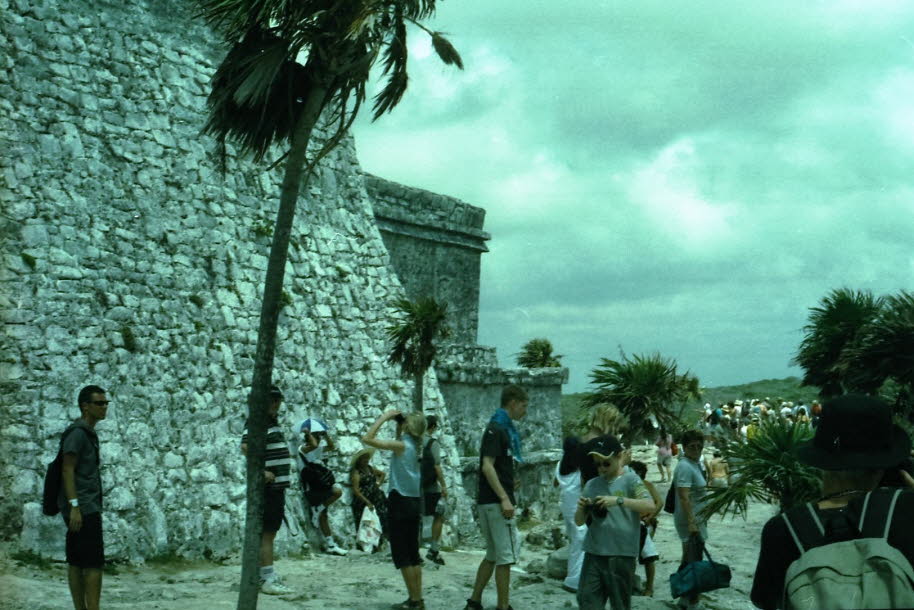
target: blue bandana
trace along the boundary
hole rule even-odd
[[[508,434],[514,459],[519,462],[523,462],[521,454],[521,441],[520,436],[515,427],[512,420],[505,409],[500,408],[495,411],[489,422],[494,423],[506,430]]]

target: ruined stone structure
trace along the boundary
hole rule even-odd
[[[113,402],[98,430],[102,443],[106,544],[109,556],[132,559],[166,553],[224,557],[240,548],[244,505],[244,465],[239,445],[255,345],[260,296],[280,178],[228,150],[226,175],[219,175],[210,142],[201,137],[208,81],[222,52],[181,0],[98,1],[88,10],[80,0],[1,0],[0,59],[6,75],[0,82],[0,231],[4,237],[0,289],[4,333],[0,351],[0,449],[6,457],[0,474],[0,537],[37,552],[62,555],[62,527],[58,518],[42,517],[38,503],[44,465],[54,457],[60,432],[78,413],[74,397],[81,386],[94,382],[106,387]],[[395,204],[382,198],[372,207],[373,179],[364,180],[350,139],[324,161],[301,198],[291,243],[274,378],[288,397],[282,421],[290,426],[306,416],[322,416],[334,425],[341,453],[332,464],[341,482],[363,431],[384,408],[410,406],[411,387],[385,360],[389,300],[403,293],[396,247],[390,255],[383,239],[396,223]],[[458,322],[460,342],[426,382],[426,410],[442,417],[444,460],[453,493],[452,533],[474,533],[469,497],[459,491],[478,422],[453,426],[449,410],[474,402],[479,421],[488,416],[501,385],[512,375],[537,377],[536,373],[497,372],[492,350],[475,347],[476,309]],[[484,248],[481,210],[466,205],[467,216],[453,221],[462,227],[478,216],[476,259],[464,267],[476,275],[438,281],[439,294],[462,294],[466,304],[478,303],[478,255]],[[330,516],[343,538],[353,530],[347,506],[337,505]],[[306,527],[296,492],[290,501],[290,519],[299,527]],[[284,527],[277,541],[280,554],[299,547]],[[415,223],[452,236],[448,219]],[[552,401],[560,387],[555,377],[542,390]],[[484,356],[485,366],[470,366],[475,354]],[[559,433],[559,425],[532,435]],[[558,422],[557,401],[550,417]]]

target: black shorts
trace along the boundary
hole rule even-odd
[[[397,491],[393,490],[389,493],[388,500],[389,539],[392,559],[395,567],[399,569],[406,567],[420,565],[421,561],[419,553],[419,540],[421,520],[419,498],[401,496]]]
[[[285,488],[278,489],[267,489],[264,493],[263,532],[278,532],[282,524],[284,515],[284,500]]]
[[[310,487],[305,493],[305,498],[309,506],[314,507],[318,507],[322,505],[330,498],[334,495],[334,487],[322,487],[318,488]]]
[[[424,516],[435,516],[442,495],[441,493],[433,493],[427,492],[424,494],[425,504]]]
[[[102,517],[100,511],[83,516],[82,526],[78,532],[71,532],[68,527],[66,535],[66,559],[68,564],[84,569],[102,569],[104,565],[104,549],[102,531]],[[64,523],[68,524],[68,518],[64,516]]]

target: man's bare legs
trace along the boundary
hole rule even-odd
[[[102,569],[84,569],[68,564],[68,582],[75,610],[98,610],[100,606],[100,598],[102,579]]]
[[[274,558],[273,552],[274,548],[274,542],[277,532],[270,532],[264,531],[262,534],[260,549],[260,567],[272,566]]]
[[[496,566],[494,562],[483,559],[478,568],[472,594],[470,599],[481,603],[481,599],[482,593],[492,576],[493,572],[495,573],[495,579],[497,599],[497,608],[502,609],[507,609],[509,605],[510,577],[511,564],[500,565]]]

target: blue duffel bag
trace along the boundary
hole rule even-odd
[[[695,536],[687,544],[696,544],[701,545],[703,553],[707,557],[707,561],[703,560],[693,561],[685,565],[678,571],[670,576],[671,593],[674,598],[689,597],[712,590],[729,587],[731,578],[731,571],[728,566],[720,563],[714,562],[703,543]],[[692,554],[687,552],[687,556]]]

